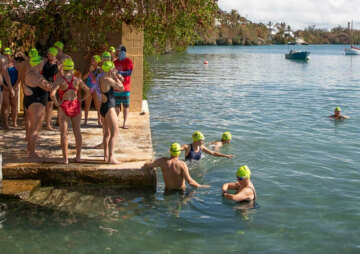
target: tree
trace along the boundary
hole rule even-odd
[[[7,1],[0,3],[0,27],[1,29],[0,38],[3,39],[9,38],[9,28],[13,22],[18,22],[35,27],[37,34],[37,38],[42,37],[44,30],[49,36],[49,40],[55,41],[60,40],[66,42],[66,45],[72,45],[76,41],[77,31],[76,25],[87,29],[92,36],[88,36],[92,40],[87,41],[89,48],[93,47],[97,47],[108,39],[107,36],[110,31],[118,31],[121,26],[122,22],[130,24],[136,29],[143,29],[145,32],[145,38],[146,42],[145,53],[153,52],[152,45],[157,44],[164,48],[167,40],[178,40],[183,43],[192,43],[198,36],[196,28],[206,29],[211,25],[218,12],[217,0],[180,0],[176,1],[166,0],[68,0],[18,0],[16,1]]]

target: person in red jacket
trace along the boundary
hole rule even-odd
[[[114,61],[115,67],[118,73],[122,75],[124,79],[123,83],[124,91],[115,91],[115,102],[116,112],[119,116],[121,109],[121,103],[123,107],[123,129],[128,129],[127,121],[129,110],[130,90],[131,76],[133,69],[133,63],[130,59],[126,57],[126,46],[119,45],[116,50],[117,59]]]

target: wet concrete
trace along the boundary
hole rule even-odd
[[[128,119],[129,130],[119,128],[119,135],[116,146],[115,156],[122,163],[118,165],[105,164],[103,158],[103,149],[96,149],[94,146],[102,142],[102,130],[97,123],[97,115],[95,111],[90,111],[88,125],[81,128],[83,141],[81,157],[82,163],[76,163],[73,159],[76,153],[75,146],[75,140],[70,127],[69,130],[69,148],[68,152],[70,160],[68,165],[59,163],[62,156],[60,144],[60,134],[59,130],[51,131],[44,129],[40,130],[39,137],[36,148],[42,158],[36,160],[27,158],[26,148],[25,133],[22,116],[19,117],[19,127],[6,130],[0,129],[0,151],[3,155],[3,175],[4,179],[40,179],[42,184],[75,184],[80,183],[115,184],[125,186],[156,186],[156,174],[154,170],[150,169],[142,169],[143,164],[147,161],[153,159],[153,151],[151,138],[149,114],[146,107],[144,115],[137,112],[130,112]],[[119,126],[122,126],[122,111],[119,120]],[[57,114],[54,114],[53,121],[55,120]]]

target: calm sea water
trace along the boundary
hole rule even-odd
[[[190,189],[185,195],[164,193],[164,186],[160,172],[157,190],[121,189],[106,187],[42,188],[32,198],[32,203],[2,200],[0,206],[0,253],[329,253],[360,253],[360,146],[359,142],[360,128],[360,57],[343,56],[343,45],[311,45],[304,48],[311,51],[311,60],[307,62],[297,62],[284,59],[284,54],[290,50],[290,46],[224,47],[191,47],[187,52],[150,59],[154,75],[153,83],[148,95],[153,141],[156,157],[167,156],[167,151],[172,142],[190,143],[192,131],[198,130],[203,132],[207,141],[218,140],[224,131],[231,131],[233,138],[232,143],[220,152],[237,155],[234,159],[219,158],[206,156],[199,163],[190,165],[190,173],[197,182],[211,185],[211,189]],[[223,199],[220,192],[223,182],[235,181],[235,172],[241,164],[247,164],[252,171],[252,180],[256,188],[258,197],[256,207],[243,204],[235,204]],[[352,118],[346,121],[333,121],[328,118],[336,106],[340,106],[345,114]],[[210,64],[204,65],[206,59]]]

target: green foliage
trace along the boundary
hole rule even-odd
[[[240,15],[236,10],[231,10],[230,13],[222,11],[220,11],[216,21],[214,19],[212,28],[209,28],[203,32],[198,33],[201,35],[202,39],[197,42],[197,44],[228,45],[244,45],[261,44],[265,44],[270,42],[268,39],[270,32],[265,25],[261,24],[256,24],[249,21],[245,18]]]
[[[12,43],[14,48],[27,52],[33,45],[39,47],[39,42],[45,50],[56,41],[61,40],[65,45],[65,51],[76,51],[81,48],[91,54],[111,39],[108,35],[121,31],[122,22],[132,25],[135,29],[144,30],[144,54],[162,53],[166,51],[182,50],[200,38],[199,31],[205,30],[212,25],[218,12],[217,0],[98,0],[16,0],[0,2],[0,39],[8,44]],[[24,28],[19,29],[22,38],[18,40],[11,32],[11,26],[15,23],[24,25],[31,33],[24,32]],[[149,80],[151,76],[146,60],[144,66],[144,74],[145,80],[144,89],[148,89]],[[85,32],[87,37],[82,36]]]
[[[143,72],[144,76],[143,85],[143,99],[146,100],[147,98],[147,93],[150,88],[150,86],[152,78],[152,72],[150,70],[150,65],[146,58],[144,56],[143,63]]]
[[[35,27],[37,33],[35,38],[46,40],[49,45],[58,40],[64,41],[66,47],[80,48],[83,44],[78,37],[79,31],[89,31],[89,36],[86,42],[89,50],[97,48],[108,40],[110,32],[117,31],[121,28],[122,21],[138,29],[143,29],[145,33],[145,44],[144,51],[145,55],[165,49],[170,40],[175,48],[183,48],[199,38],[197,29],[205,29],[211,24],[218,10],[216,0],[181,0],[175,1],[167,0],[56,0],[19,0],[0,3],[0,12],[7,15],[1,15],[0,39],[6,38],[11,23],[15,21]]]

